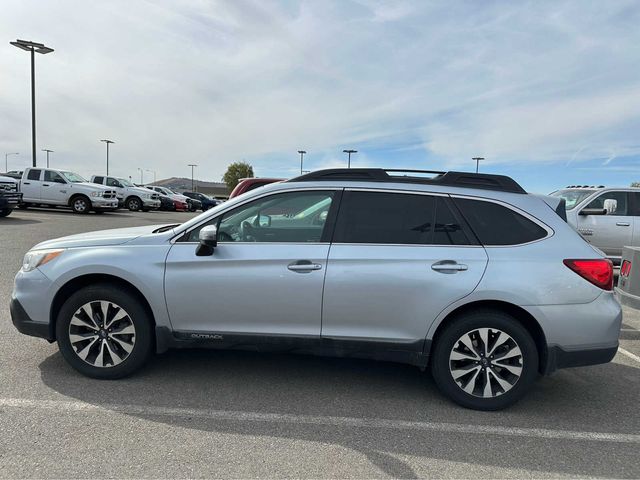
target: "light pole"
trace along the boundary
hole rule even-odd
[[[99,141],[106,143],[106,174],[108,177],[109,173],[109,145],[114,143],[116,143],[112,141],[107,139],[103,139]]]
[[[14,152],[12,153],[6,153],[5,156],[5,173],[8,172],[8,156],[11,155],[19,155],[19,152]]]
[[[471,159],[476,161],[476,173],[480,172],[479,171],[479,162],[485,160],[485,158],[483,157],[471,157],[473,158]]]
[[[47,168],[49,168],[49,153],[53,153],[55,151],[48,149],[41,150],[47,153],[47,158],[46,156],[47,162]]]
[[[139,172],[140,170],[140,182],[143,186],[144,185],[143,176],[143,169],[139,167],[138,168]]]
[[[350,149],[346,149],[342,151],[344,152],[342,153],[347,153],[348,155],[348,168],[350,168],[350,164],[351,154],[356,153],[357,153],[357,150]]]
[[[307,152],[304,150],[298,150],[298,152],[300,155],[300,170],[301,176],[303,173],[303,158],[304,156]]]
[[[51,48],[47,47],[43,44],[30,41],[20,40],[18,39],[14,42],[10,42],[10,44],[26,51],[29,51],[31,55],[31,91],[32,113],[32,166],[36,168],[36,129],[35,96],[35,53],[46,54],[55,51]]]
[[[148,172],[153,173],[154,177],[154,183],[156,183],[156,171],[154,170],[148,169],[144,169]]]
[[[187,165],[191,167],[191,179],[192,187],[191,191],[195,191],[194,188],[194,167],[196,167],[199,165],[195,164],[189,164]]]

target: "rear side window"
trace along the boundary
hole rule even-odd
[[[41,170],[37,169],[33,169],[31,170],[30,170],[27,176],[28,180],[32,180],[36,181],[39,180]]]
[[[488,246],[513,245],[523,244],[544,238],[547,234],[546,230],[537,224],[516,212],[506,207],[493,202],[456,198],[454,202],[459,209],[482,244]]]
[[[333,241],[337,243],[390,244],[428,245],[435,244],[445,245],[458,244],[466,245],[470,243],[459,222],[442,198],[426,195],[374,192],[346,191],[340,209]]]

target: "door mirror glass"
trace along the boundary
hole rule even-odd
[[[605,199],[604,202],[604,211],[605,209],[607,215],[611,215],[615,213],[617,209],[617,200],[613,199]]]

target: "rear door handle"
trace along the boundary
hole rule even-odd
[[[437,262],[431,265],[432,270],[436,271],[440,273],[455,273],[460,271],[464,271],[468,270],[468,266],[464,264],[460,264],[453,261],[448,261],[446,260],[444,261]]]
[[[299,261],[288,265],[287,267],[290,271],[303,273],[322,269],[322,264],[313,263],[309,261]]]
[[[24,185],[30,185],[30,182],[23,182]]]
[[[48,184],[43,184],[43,186],[47,187],[51,185]]]
[[[630,226],[630,223],[628,222],[617,222],[616,225],[619,226]]]

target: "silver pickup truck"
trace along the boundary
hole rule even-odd
[[[616,265],[620,265],[623,247],[628,246],[640,246],[640,188],[616,188],[573,186],[551,193],[552,196],[560,197],[565,199],[567,220],[587,241],[604,252]]]

